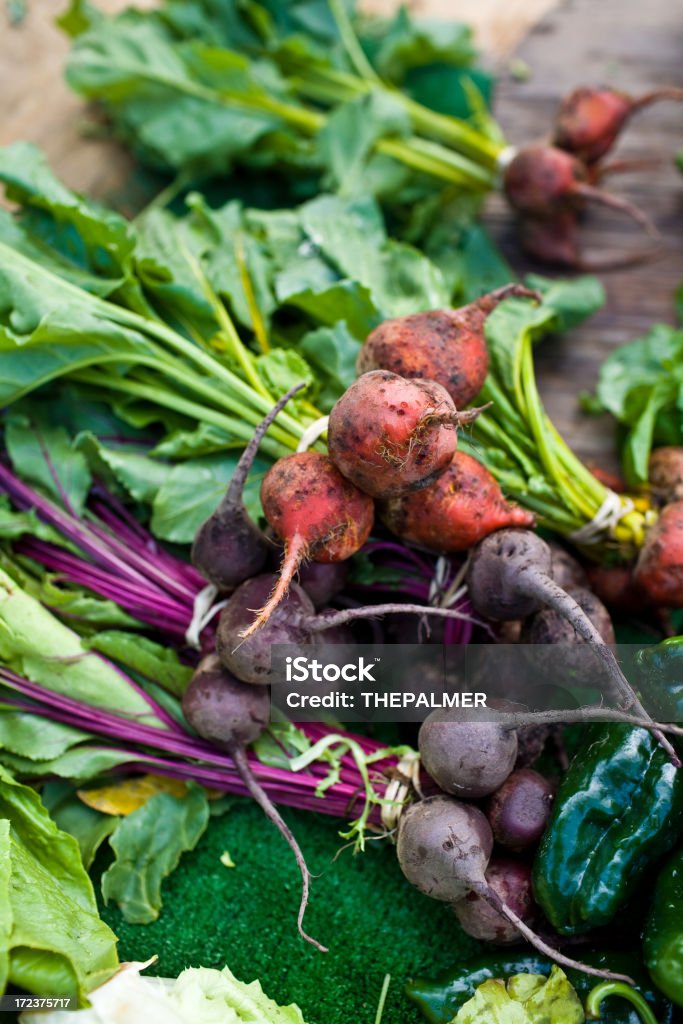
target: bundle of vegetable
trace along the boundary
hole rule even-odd
[[[315,18],[299,0],[283,4],[253,0],[247,5],[230,4],[228,16],[218,16],[210,4],[190,5],[184,0],[169,0],[160,10],[144,14],[130,9],[112,20],[76,0],[61,23],[76,39],[67,70],[68,81],[81,94],[102,103],[118,134],[149,165],[179,172],[178,188],[190,180],[223,174],[235,165],[283,169],[296,180],[322,180],[345,194],[367,194],[368,189],[384,203],[413,239],[434,225],[455,192],[476,203],[496,185],[502,169],[504,193],[522,219],[524,243],[543,259],[580,265],[577,231],[580,211],[587,202],[598,201],[630,214],[650,229],[646,217],[627,203],[596,188],[596,163],[584,163],[581,132],[564,131],[559,140],[564,149],[539,144],[515,152],[485,109],[491,82],[473,66],[470,33],[461,25],[414,22],[404,9],[392,20],[364,19],[339,0],[317,5]],[[612,142],[618,129],[615,125],[603,149]]]

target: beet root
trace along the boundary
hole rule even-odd
[[[457,425],[472,421],[478,413],[476,409],[459,413],[445,388],[432,380],[408,380],[388,371],[376,370],[364,374],[348,388],[332,409],[328,430],[328,445],[331,459],[343,474],[365,493],[377,498],[385,498],[423,487],[435,479],[448,467],[457,446]]]
[[[311,642],[310,625],[315,613],[314,607],[304,590],[295,583],[291,584],[287,593],[262,629],[245,640],[241,640],[242,632],[253,621],[253,610],[267,600],[277,582],[277,577],[271,574],[264,574],[245,581],[234,592],[220,615],[216,636],[216,650],[223,665],[241,681],[254,685],[268,685],[272,681],[271,668],[271,645],[276,644],[307,644]]]
[[[620,709],[645,720],[651,720],[622,671],[611,649],[575,600],[551,579],[552,555],[549,547],[541,538],[527,530],[505,529],[490,535],[478,544],[470,559],[467,576],[470,599],[475,609],[489,619],[512,619],[525,618],[546,606],[558,611],[585,641],[594,645],[596,655],[601,658],[609,674],[610,684],[620,704]],[[673,746],[660,731],[656,731],[658,741],[675,765],[681,765]],[[683,528],[683,504],[668,506],[669,510],[679,508],[680,524]],[[683,558],[680,559],[681,581],[683,586]]]
[[[492,722],[459,720],[452,715],[441,711],[434,711],[426,718],[420,727],[418,743],[423,767],[444,792],[463,798],[476,799],[486,796],[498,788],[512,771],[517,757],[517,737],[515,731]]]
[[[636,98],[620,91],[607,88],[593,88],[583,87],[574,90],[563,99],[558,112],[554,142],[556,146],[571,153],[590,165],[596,163],[613,147],[629,118],[638,110],[664,99],[683,100],[683,88],[665,88],[654,90]]]
[[[590,588],[608,609],[628,614],[639,614],[651,607],[653,602],[642,586],[634,579],[634,566],[630,564],[613,566],[597,565],[587,567],[587,572]]]
[[[522,768],[512,772],[499,788],[488,799],[485,810],[496,843],[514,852],[519,852],[537,844],[545,829],[550,813],[553,797],[553,787],[545,777],[530,768]]]
[[[461,803],[449,797],[437,795],[423,800],[407,809],[401,817],[397,837],[397,855],[401,869],[408,880],[426,895],[443,902],[453,902],[466,896],[483,877],[493,848],[493,837],[485,816],[479,808]]]
[[[654,450],[650,456],[648,473],[652,494],[659,503],[664,505],[683,500],[683,448],[676,446],[665,446]]]
[[[247,638],[263,626],[285,595],[300,565],[307,559],[323,563],[343,562],[359,550],[368,538],[374,522],[374,506],[372,500],[341,474],[329,458],[312,450],[286,456],[273,465],[264,478],[261,489],[261,500],[266,520],[285,546],[279,577],[267,601],[256,613],[256,617],[242,633],[242,638]]]
[[[556,147],[540,144],[536,144],[519,150],[505,169],[504,180],[504,192],[511,206],[524,217],[553,219],[562,211],[582,209],[587,201],[610,207],[631,217],[653,237],[657,235],[656,229],[642,211],[624,199],[605,192],[588,183],[586,170],[583,164],[572,155]]]
[[[555,541],[548,542],[551,552],[551,577],[557,585],[565,589],[569,587],[586,587],[588,583],[587,574],[583,567],[573,555]]]
[[[298,384],[289,390],[276,404],[257,427],[252,438],[241,456],[226,492],[217,508],[199,528],[194,539],[191,556],[193,564],[218,590],[230,590],[246,579],[261,571],[266,563],[270,546],[268,540],[250,517],[243,503],[243,490],[261,441],[271,424],[293,395],[297,393],[305,384]]]
[[[484,876],[492,891],[524,921],[529,922],[533,915],[535,907],[532,894],[531,869],[530,865],[510,857],[497,855],[491,858]],[[499,945],[509,945],[520,941],[522,937],[517,927],[475,892],[471,892],[466,896],[453,904],[453,910],[464,931],[473,938]]]
[[[655,605],[671,608],[683,607],[683,500],[666,505],[662,510],[659,519],[647,534],[646,541],[639,555],[634,574],[636,583],[642,586],[649,599]]]
[[[496,480],[482,464],[466,452],[456,452],[450,464],[437,480],[420,491],[391,499],[380,507],[380,517],[393,533],[405,541],[437,552],[446,553],[465,551],[494,531],[509,526],[533,527],[535,519],[531,512],[506,501]]]
[[[463,408],[471,403],[482,388],[488,372],[488,353],[484,332],[484,323],[490,312],[502,301],[510,297],[525,297],[540,300],[539,294],[519,284],[509,284],[481,297],[468,305],[457,309],[433,310],[386,320],[371,332],[359,353],[356,366],[360,375],[375,370],[386,370],[408,379],[434,380],[448,391],[457,408]]]
[[[252,686],[240,681],[225,669],[216,654],[209,654],[201,660],[183,696],[182,703],[183,711],[187,720],[201,737],[214,744],[225,746],[247,746],[258,738],[269,723],[270,711],[270,696],[268,688]]]
[[[511,923],[535,948],[561,965],[604,977],[632,982],[630,978],[584,965],[563,955],[542,940],[488,882],[485,875],[493,847],[493,837],[488,821],[480,809],[447,796],[436,795],[411,806],[401,815],[397,837],[397,854],[400,867],[407,880],[426,895],[440,901],[456,903],[473,892]]]
[[[241,779],[250,795],[261,808],[268,819],[278,830],[294,854],[302,879],[302,892],[297,921],[300,936],[323,952],[327,949],[303,930],[303,920],[309,897],[310,873],[300,848],[293,834],[253,774],[245,748],[259,737],[269,721],[270,706],[269,693],[265,688],[246,685],[227,672],[216,655],[209,655],[200,662],[184,694],[182,705],[186,719],[200,736],[229,754]]]
[[[299,571],[298,582],[308,595],[317,609],[327,605],[343,590],[347,582],[349,572],[347,563],[343,562],[328,563],[310,562],[302,565]]]

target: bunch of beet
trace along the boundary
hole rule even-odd
[[[546,263],[570,266],[579,269],[594,269],[628,265],[652,254],[652,247],[639,253],[621,254],[602,263],[585,259],[581,254],[579,232],[581,215],[588,203],[599,203],[633,218],[654,238],[658,234],[645,214],[631,203],[598,187],[607,175],[652,165],[652,160],[607,162],[607,158],[633,114],[660,100],[683,100],[683,89],[662,87],[635,98],[610,88],[578,88],[564,98],[558,111],[551,143],[540,143],[524,147],[514,152],[503,171],[503,189],[510,204],[519,216],[520,240],[529,254]]]
[[[418,736],[422,765],[439,790],[408,807],[398,823],[397,856],[406,879],[427,896],[450,904],[462,928],[474,938],[498,945],[509,945],[525,940],[560,964],[607,977],[619,977],[568,958],[552,944],[551,930],[534,900],[531,867],[533,855],[548,822],[554,795],[554,783],[528,765],[524,743],[516,730],[495,722],[460,713],[435,711],[423,722]]]

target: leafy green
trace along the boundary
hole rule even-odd
[[[74,837],[78,843],[84,867],[90,869],[99,848],[118,826],[118,820],[116,816],[101,813],[88,806],[79,799],[73,786],[66,781],[54,781],[46,784],[42,790],[42,802],[60,830]]]
[[[94,706],[111,710],[156,725],[160,724],[143,696],[131,686],[128,680],[104,659],[86,649],[81,638],[57,619],[34,598],[21,589],[8,574],[0,569],[0,658],[3,664],[13,669],[24,677],[53,691]]]
[[[138,923],[147,923],[157,918],[162,904],[161,893],[161,882],[175,869],[183,852],[193,849],[208,825],[209,812],[206,794],[201,788],[194,786],[189,788],[186,796],[180,798],[164,793],[156,794],[138,810],[122,819],[110,839],[110,844],[116,855],[115,861],[102,876],[102,890],[105,901],[117,901],[127,921]]]
[[[92,885],[82,864],[77,843],[72,837],[59,830],[48,814],[35,790],[16,782],[4,769],[0,767],[0,988],[9,982],[41,996],[68,996],[82,1003],[88,991],[107,980],[117,969],[116,940],[109,928],[99,919]]]
[[[45,492],[60,504],[71,508],[79,516],[82,512],[92,480],[84,456],[74,448],[72,440],[64,427],[49,422],[48,417],[44,413],[34,410],[27,414],[18,410],[8,418],[5,430],[5,444],[15,470],[21,473],[22,478]]]
[[[258,980],[247,984],[238,980],[227,967],[220,971],[212,968],[192,968],[184,970],[177,979],[144,978],[140,973],[148,964],[134,963],[127,965],[105,985],[91,994],[91,1009],[79,1012],[78,1017],[67,1011],[24,1013],[21,1019],[27,1024],[68,1024],[73,1017],[75,1024],[133,1024],[143,1018],[149,1024],[304,1024],[301,1012],[296,1005],[280,1006],[265,995]]]
[[[473,997],[462,1006],[454,1018],[453,1024],[546,1024],[551,1021],[555,1024],[583,1024],[585,1017],[581,1000],[561,969],[554,965],[548,978],[542,975],[524,974],[515,975],[507,980],[491,979],[479,985]]]
[[[61,755],[74,746],[88,739],[89,735],[81,730],[58,722],[53,722],[30,713],[1,709],[0,714],[0,749],[37,761],[48,761]]]
[[[183,694],[192,675],[192,669],[181,663],[175,650],[164,646],[146,637],[120,631],[100,630],[86,643],[89,648],[100,652],[131,670],[155,682],[169,692],[179,697]]]
[[[649,454],[655,445],[683,445],[683,330],[657,324],[642,338],[621,346],[609,355],[601,367],[595,398],[584,397],[584,404],[593,412],[609,411],[622,425],[621,456],[625,480],[633,487],[647,482]]]

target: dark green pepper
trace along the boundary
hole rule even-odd
[[[635,654],[635,665],[639,675],[639,685],[646,707],[655,720],[664,722],[673,721],[683,721],[683,635],[669,638],[654,646],[642,649]]]
[[[656,882],[651,910],[647,919],[643,936],[643,947],[645,962],[655,985],[677,1005],[683,1006],[683,847],[664,866]]]
[[[419,1008],[430,1024],[448,1024],[466,1001],[472,997],[477,987],[491,978],[506,978],[521,973],[549,975],[553,961],[534,952],[514,950],[480,955],[469,960],[433,981],[417,978],[406,984],[406,994]],[[638,952],[613,952],[582,950],[579,958],[587,965],[619,972],[634,978],[638,990],[652,1008],[661,1024],[669,1024],[673,1020],[672,1005],[652,987]],[[640,1024],[640,1018],[635,1010],[620,1000],[605,1000],[601,1009],[601,1021],[605,1024]],[[567,976],[583,1002],[596,984],[596,978],[578,971],[566,970]]]
[[[608,923],[634,893],[647,868],[675,844],[683,827],[683,770],[676,770],[649,731],[619,725],[591,726],[584,745],[579,749],[559,789],[548,824],[535,859],[533,880],[535,897],[553,926],[563,935],[581,934]]]

